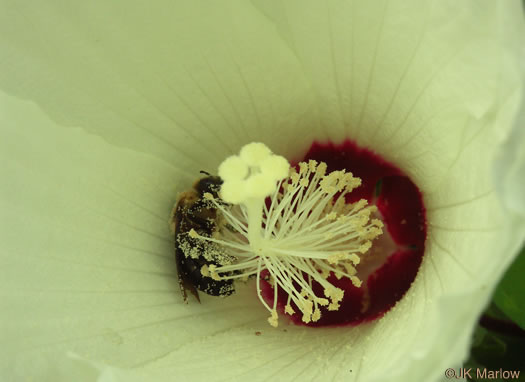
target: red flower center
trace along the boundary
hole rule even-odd
[[[328,172],[345,169],[362,180],[362,184],[349,195],[346,202],[354,202],[364,198],[378,207],[379,217],[385,224],[384,233],[373,242],[372,249],[363,256],[360,264],[356,267],[358,277],[364,282],[360,288],[356,287],[346,278],[337,279],[333,274],[327,279],[331,284],[344,290],[344,297],[337,311],[323,311],[319,321],[306,324],[302,322],[300,313],[291,316],[293,323],[310,326],[345,325],[350,324],[354,325],[379,318],[399,301],[409,288],[416,276],[422,260],[427,230],[425,212],[421,194],[418,188],[401,170],[369,150],[361,148],[348,140],[338,145],[314,142],[302,161],[313,159],[327,164]],[[273,301],[273,290],[269,284],[265,282],[261,285],[263,297],[268,301]],[[286,296],[281,290],[278,301],[278,310],[283,315]],[[322,287],[318,284],[313,284],[315,294],[322,295]]]

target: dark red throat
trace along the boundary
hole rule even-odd
[[[322,315],[320,321],[304,324],[301,320],[302,315],[297,313],[290,317],[294,323],[313,327],[335,325],[354,325],[379,318],[399,301],[406,293],[416,276],[423,257],[427,229],[425,211],[421,193],[415,184],[398,168],[371,151],[360,147],[348,140],[336,145],[331,143],[323,144],[314,142],[302,161],[313,159],[327,164],[329,171],[344,169],[362,179],[362,185],[350,194],[346,202],[354,202],[364,198],[378,207],[380,217],[385,224],[384,234],[375,241],[371,253],[364,254],[362,263],[356,267],[363,284],[360,288],[354,287],[348,278],[338,280],[332,275],[328,279],[332,284],[344,290],[344,297],[337,311],[322,310]],[[269,302],[273,302],[273,290],[268,283],[262,282],[263,297]],[[284,308],[287,298],[281,290],[278,302],[279,314],[284,317]],[[323,296],[322,287],[314,283],[313,289],[318,296]]]

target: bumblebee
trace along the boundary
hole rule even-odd
[[[174,236],[175,257],[179,284],[184,303],[187,303],[187,291],[189,291],[200,301],[198,290],[213,296],[228,296],[235,292],[233,280],[216,280],[209,276],[204,276],[201,270],[204,266],[214,265],[218,266],[228,264],[234,260],[232,256],[228,255],[223,248],[215,243],[190,236],[189,231],[193,230],[203,237],[212,237],[217,230],[221,217],[220,213],[212,202],[204,197],[204,193],[209,193],[220,202],[218,195],[222,181],[219,177],[200,171],[208,176],[196,181],[191,190],[181,193],[172,212],[171,223]]]

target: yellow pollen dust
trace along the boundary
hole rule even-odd
[[[332,274],[339,278],[346,278],[359,288],[363,282],[356,276],[355,266],[359,264],[362,256],[371,248],[373,240],[382,233],[382,221],[369,218],[376,209],[364,200],[347,204],[344,197],[361,184],[360,179],[343,170],[327,173],[327,165],[313,160],[299,163],[298,170],[290,167],[285,158],[273,154],[263,143],[252,143],[243,147],[239,155],[227,158],[219,168],[219,175],[223,181],[220,193],[221,202],[208,198],[222,214],[223,220],[216,235],[210,238],[200,236],[195,232],[190,232],[191,236],[221,244],[236,260],[231,264],[220,266],[211,265],[201,271],[218,280],[256,278],[257,293],[261,302],[271,314],[267,321],[276,328],[278,324],[277,303],[278,289],[288,295],[284,310],[289,316],[300,312],[304,323],[319,321],[324,310],[338,310],[345,291],[332,285],[329,279]],[[261,278],[265,278],[273,290],[273,301],[270,305],[261,295]]]

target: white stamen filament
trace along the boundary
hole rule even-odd
[[[201,239],[224,245],[237,259],[236,263],[206,269],[214,278],[225,279],[247,278],[256,274],[258,297],[271,314],[267,321],[273,326],[277,326],[278,286],[288,295],[284,313],[294,314],[295,310],[291,303],[302,312],[302,320],[306,323],[319,320],[321,316],[320,306],[330,310],[337,310],[345,292],[333,286],[327,279],[332,272],[337,278],[346,277],[357,287],[361,285],[354,266],[360,262],[360,256],[370,248],[372,240],[382,233],[382,222],[369,218],[375,207],[367,206],[366,199],[348,205],[345,201],[345,196],[361,184],[361,180],[344,171],[336,171],[326,174],[327,165],[313,161],[299,163],[299,172],[291,168],[285,158],[272,154],[266,146],[260,143],[252,143],[242,147],[240,155],[227,158],[219,168],[219,175],[223,181],[219,197],[230,206],[214,199],[211,194],[204,195],[213,202],[224,218],[224,223],[213,237],[197,236]],[[266,270],[269,275],[269,282],[274,289],[273,306],[268,305],[261,294],[261,275]],[[324,296],[318,296],[314,291],[314,281],[322,287]]]

